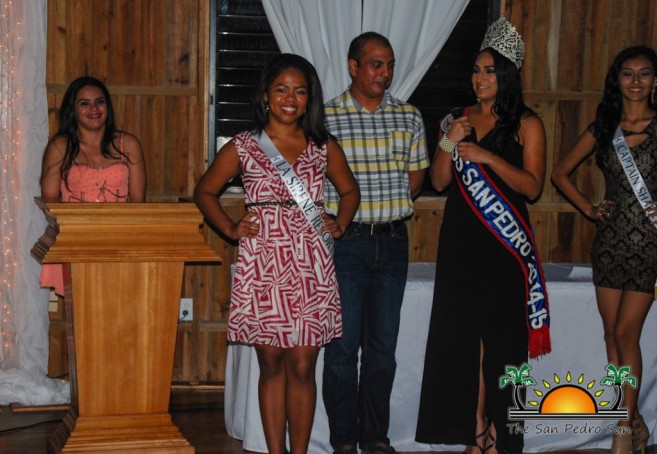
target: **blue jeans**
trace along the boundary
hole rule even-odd
[[[323,379],[323,398],[329,420],[330,442],[334,448],[347,444],[358,444],[363,448],[377,442],[389,442],[387,435],[390,416],[390,397],[396,369],[395,353],[399,328],[401,307],[405,288],[408,268],[408,238],[406,225],[401,223],[385,233],[372,233],[354,223],[336,244],[334,258],[341,297],[343,328],[343,337],[332,341],[325,349]],[[359,370],[359,350],[361,350]]]

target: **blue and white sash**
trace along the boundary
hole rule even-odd
[[[453,169],[458,186],[464,198],[476,216],[493,235],[512,255],[518,262],[525,276],[526,288],[526,317],[529,334],[528,351],[531,358],[549,353],[551,349],[549,326],[550,320],[546,284],[537,248],[534,243],[534,234],[514,207],[497,187],[481,165],[464,160],[458,156],[458,152],[456,148],[452,153]]]
[[[331,233],[326,231],[322,232],[321,230],[325,225],[320,211],[317,207],[299,178],[294,171],[291,166],[280,153],[264,130],[259,135],[253,134],[260,147],[269,158],[274,166],[279,172],[282,179],[289,191],[291,195],[300,208],[305,217],[311,226],[318,234],[322,243],[326,248],[330,255],[333,255],[334,249],[334,242]]]
[[[630,148],[627,143],[619,125],[615,132],[612,143],[618,158],[635,195],[641,206],[644,210],[648,208],[649,203],[653,201],[652,197],[643,178],[638,169],[631,153]],[[657,222],[657,215],[648,216],[649,220],[653,223]]]

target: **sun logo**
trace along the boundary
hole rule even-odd
[[[598,410],[598,405],[604,407],[608,405],[610,401],[604,401],[597,403],[594,397],[599,397],[603,394],[604,390],[597,390],[591,395],[590,391],[595,385],[595,381],[591,381],[583,387],[584,378],[583,374],[578,377],[577,381],[577,385],[571,384],[571,375],[569,371],[566,375],[566,384],[561,384],[561,379],[556,373],[554,376],[554,381],[557,386],[553,388],[549,382],[543,380],[543,384],[548,392],[544,393],[537,389],[533,390],[536,396],[543,399],[541,401],[529,400],[527,403],[532,406],[539,408],[539,413],[546,413],[550,414],[561,413],[578,413],[595,414]]]
[[[542,380],[543,389],[533,389],[533,396],[528,398],[526,406],[521,396],[521,389],[537,384],[536,380],[528,374],[532,367],[525,363],[518,367],[506,365],[506,375],[499,377],[499,388],[501,389],[510,384],[514,387],[513,398],[515,407],[508,409],[509,420],[546,419],[608,419],[613,418],[624,419],[628,418],[628,410],[621,407],[625,383],[636,388],[636,378],[630,375],[630,366],[617,367],[609,363],[605,368],[607,375],[599,381],[599,385],[613,387],[615,391],[615,400],[606,400],[602,397],[604,393],[604,389],[596,389],[596,381],[592,380],[585,383],[585,377],[581,373],[575,381],[570,371],[565,374],[565,383],[558,374],[554,374],[552,383],[546,380]]]

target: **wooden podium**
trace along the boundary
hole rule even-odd
[[[32,249],[32,255],[43,263],[63,263],[71,392],[71,409],[48,442],[48,453],[193,453],[194,449],[175,426],[168,411],[184,262],[216,262],[221,260],[217,253],[205,243],[199,227],[204,220],[195,205],[186,203],[106,203],[47,203],[37,198],[37,203],[45,212],[48,222],[47,230]]]

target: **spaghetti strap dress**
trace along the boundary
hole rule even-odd
[[[480,343],[483,343],[484,357],[482,368],[486,391],[487,419],[497,427],[497,447],[511,453],[522,453],[523,435],[509,435],[507,428],[507,409],[513,405],[511,386],[500,390],[498,386],[498,378],[505,374],[505,365],[510,364],[518,366],[528,360],[528,330],[526,318],[526,279],[517,261],[474,214],[454,180],[450,186],[440,233],[433,305],[427,342],[416,439],[420,443],[474,445],[482,439],[475,440],[480,361]],[[513,140],[501,150],[493,148],[490,132],[480,140],[479,146],[494,152],[516,167],[523,168],[523,147]],[[513,190],[487,166],[483,165],[493,182],[528,224],[528,213],[523,196]]]
[[[257,213],[260,225],[257,238],[240,238],[231,296],[228,330],[228,341],[250,344],[259,344],[285,348],[300,346],[321,346],[342,335],[342,323],[337,281],[332,257],[292,197],[278,171],[258,144],[251,132],[243,132],[233,138],[241,163],[247,210]],[[291,166],[318,207],[322,211],[327,157],[326,145],[319,147],[309,140],[308,146]]]
[[[98,167],[75,163],[71,166],[68,177],[68,185],[62,180],[60,187],[60,195],[62,202],[96,202],[100,203],[111,202],[127,202],[129,193],[129,169],[122,158],[106,165]],[[56,294],[63,296],[64,292],[63,266],[59,264],[43,264],[39,281],[41,287],[53,288]],[[120,140],[120,148],[122,151],[122,134]]]
[[[600,156],[599,163],[605,178],[605,199],[614,201],[609,219],[597,222],[597,229],[593,244],[592,253],[593,281],[596,286],[624,290],[635,291],[654,294],[657,277],[657,229],[650,222],[635,195],[611,143],[609,149]],[[657,197],[657,117],[654,117],[644,131],[648,135],[645,141],[629,149],[653,200]],[[625,135],[632,134],[624,130]]]

